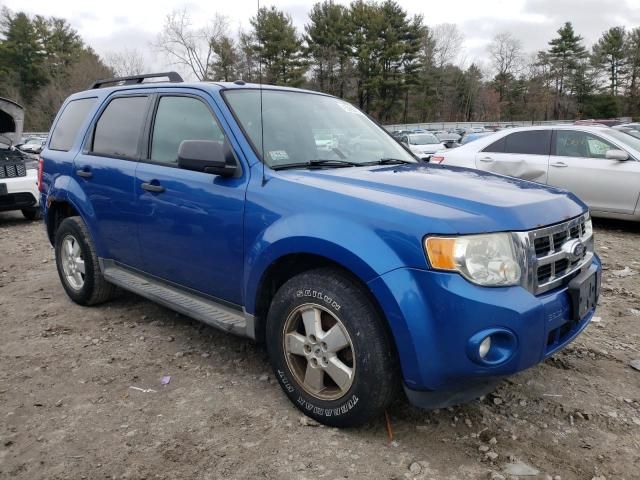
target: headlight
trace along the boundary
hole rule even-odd
[[[473,283],[486,286],[505,286],[521,284],[522,269],[518,259],[517,249],[512,235],[508,233],[490,234],[463,236],[450,238],[434,237],[428,237],[425,241],[425,249],[431,266],[435,269],[451,271],[457,271]]]

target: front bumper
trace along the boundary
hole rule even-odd
[[[7,191],[7,195],[0,195],[0,211],[19,210],[25,208],[34,208],[38,206],[39,202],[39,194],[37,182],[37,170],[31,169],[27,169],[27,175],[23,177],[5,178],[0,179],[0,183],[6,184]]]
[[[454,393],[485,389],[497,379],[523,370],[537,364],[568,344],[586,327],[593,315],[594,309],[589,310],[579,321],[572,321],[572,308],[567,285],[537,296],[520,286],[491,288],[474,285],[458,274],[416,269],[397,269],[375,279],[368,284],[384,310],[394,336],[406,387],[411,400],[411,392],[434,391]],[[505,355],[493,364],[482,364],[468,346],[477,340],[478,332],[495,331],[504,337]],[[589,268],[601,276],[601,266],[599,257],[595,256]]]

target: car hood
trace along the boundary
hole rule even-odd
[[[426,164],[381,166],[310,170],[290,170],[281,172],[294,181],[354,198],[369,203],[379,204],[382,209],[399,209],[403,211],[402,219],[407,220],[406,214],[413,214],[423,220],[421,227],[427,226],[430,233],[473,233],[503,231],[524,231],[560,222],[584,213],[588,208],[577,197],[566,191],[513,178],[465,168]],[[363,207],[352,201],[354,208]]]

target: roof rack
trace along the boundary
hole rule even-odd
[[[182,78],[177,72],[172,71],[168,72],[145,74],[122,77],[118,77],[99,80],[93,83],[90,89],[95,89],[102,88],[106,86],[133,85],[143,83],[145,79],[158,78],[168,78],[168,81],[174,83],[179,83],[184,82]]]

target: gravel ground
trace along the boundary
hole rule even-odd
[[[546,362],[507,380],[495,393],[465,406],[430,412],[418,410],[399,400],[389,411],[395,440],[389,442],[383,418],[357,429],[339,430],[308,423],[285,397],[271,374],[263,347],[217,331],[128,293],[100,307],[84,308],[73,304],[65,295],[57,277],[53,255],[41,224],[27,222],[18,214],[0,213],[0,478],[41,479],[215,479],[220,478],[313,479],[502,479],[525,473],[541,479],[640,479],[640,373],[629,366],[631,361],[640,359],[640,256],[640,225],[600,221],[596,223],[597,244],[606,268],[598,317],[573,344]],[[161,385],[162,376],[171,376],[169,385]]]

